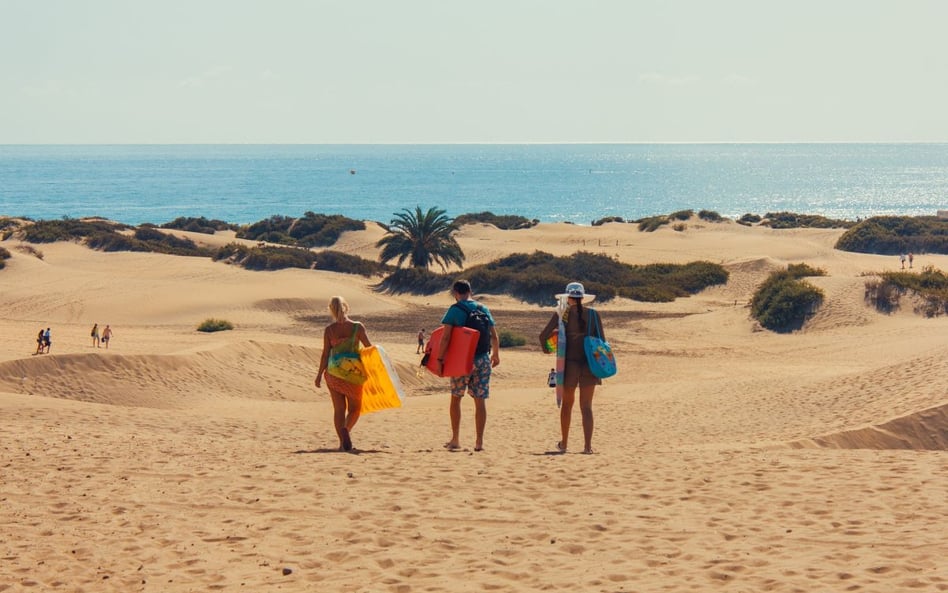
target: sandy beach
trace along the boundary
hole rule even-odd
[[[465,225],[457,237],[470,265],[538,249],[562,256],[584,249],[632,263],[714,261],[730,271],[729,283],[668,304],[616,300],[597,306],[616,354],[620,372],[596,391],[594,455],[582,455],[578,406],[569,454],[556,455],[560,419],[546,377],[554,361],[534,344],[553,307],[540,308],[506,296],[476,295],[490,307],[499,327],[526,336],[527,346],[503,350],[492,384],[484,451],[473,452],[473,404],[464,401],[460,452],[441,447],[449,436],[447,380],[417,372],[416,332],[434,328],[452,301],[448,294],[420,297],[383,295],[372,288],[378,279],[312,270],[253,272],[206,259],[143,253],[102,253],[71,243],[36,245],[43,259],[20,250],[15,239],[0,243],[14,255],[0,273],[0,592],[5,591],[389,591],[397,593],[456,591],[681,592],[948,591],[948,318],[923,318],[906,307],[886,316],[863,303],[865,274],[899,268],[899,258],[834,251],[841,230],[778,230],[692,220],[684,231],[639,232],[633,224],[543,224],[528,230],[502,231],[488,225]],[[313,385],[330,295],[343,294],[372,339],[388,351],[408,392],[402,408],[365,415],[352,434],[356,452],[338,453],[328,392]],[[769,272],[800,261],[828,272],[810,280],[827,294],[821,309],[800,333],[781,335],[757,328],[746,303]],[[346,233],[334,249],[376,259],[381,227],[370,222],[366,231]],[[89,334],[94,322],[115,330],[109,349],[94,347]],[[235,330],[204,334],[195,327],[211,316],[233,322]],[[948,256],[919,254],[913,264],[948,270]],[[35,356],[35,335],[50,326],[52,352]],[[176,233],[219,246],[234,236]]]

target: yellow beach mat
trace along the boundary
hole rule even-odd
[[[401,407],[404,396],[404,391],[396,371],[389,358],[382,347],[377,344],[360,350],[360,356],[368,377],[362,388],[362,414],[365,414],[385,409]]]

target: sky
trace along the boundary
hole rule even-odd
[[[927,0],[477,0],[0,0],[0,144],[264,143],[773,142],[817,141],[880,142],[948,141],[948,1]]]

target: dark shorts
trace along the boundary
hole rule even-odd
[[[593,374],[585,360],[581,361],[568,360],[567,358],[564,371],[564,387],[574,389],[578,386],[583,387],[601,385],[601,380]]]

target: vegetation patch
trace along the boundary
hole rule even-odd
[[[210,249],[199,247],[190,239],[177,237],[160,231],[153,227],[144,225],[136,229],[135,233],[131,237],[113,230],[98,231],[86,239],[86,244],[93,249],[109,252],[124,251],[161,253],[172,255],[203,257],[209,257],[214,252]]]
[[[238,238],[303,247],[326,247],[335,244],[343,232],[365,230],[365,223],[339,215],[330,215],[318,214],[308,211],[300,218],[275,215],[238,230],[236,234]]]
[[[208,234],[213,234],[218,231],[231,230],[235,231],[239,229],[238,225],[231,224],[217,219],[210,220],[202,216],[197,218],[193,217],[179,217],[172,221],[160,225],[161,228],[171,229]]]
[[[597,220],[593,220],[591,223],[592,226],[600,226],[606,223],[616,222],[620,223],[624,223],[626,221],[622,217],[616,216],[611,216],[609,217],[605,217]]]
[[[948,274],[927,265],[920,273],[905,271],[883,272],[865,282],[865,301],[886,314],[896,310],[900,307],[901,296],[909,294],[915,297],[915,312],[930,317],[948,313]]]
[[[745,213],[735,222],[746,226],[750,226],[761,222],[762,218],[760,215],[749,213]]]
[[[327,251],[315,252],[308,249],[268,245],[250,247],[239,243],[229,243],[216,251],[213,255],[213,261],[226,261],[250,270],[276,270],[290,268],[314,269],[359,275],[369,277],[381,275],[392,269],[388,266],[353,255],[336,251]]]
[[[539,219],[528,219],[524,217],[516,215],[496,215],[488,211],[483,212],[463,214],[458,216],[454,219],[455,226],[459,227],[467,224],[480,223],[485,223],[493,225],[502,230],[513,230],[531,228],[539,223]]]
[[[869,218],[856,224],[847,230],[838,240],[835,248],[846,251],[887,255],[896,255],[900,253],[927,253],[948,254],[948,220],[932,216],[907,217],[903,216],[881,216]]]
[[[197,328],[197,331],[206,332],[213,332],[230,330],[234,330],[234,325],[230,322],[226,320],[213,318],[208,318],[201,323]]]
[[[431,295],[441,292],[447,292],[451,287],[457,275],[449,275],[431,272],[426,268],[411,267],[407,268],[399,268],[384,278],[375,288],[380,291],[395,294]]]
[[[831,219],[819,215],[801,214],[789,212],[766,213],[760,224],[776,229],[805,228],[839,228],[848,229],[856,224],[851,221]]]
[[[578,278],[582,280],[587,291],[596,295],[601,303],[619,297],[650,302],[666,302],[698,292],[709,286],[727,283],[728,272],[718,264],[698,261],[685,264],[665,264],[631,265],[622,263],[605,255],[581,252],[561,258],[539,251],[532,254],[513,254],[486,264],[467,269],[460,275],[470,280],[476,292],[511,295],[526,302],[542,305],[549,305],[566,284]],[[392,293],[431,294],[448,290],[457,275],[436,274],[416,269],[397,270],[384,279],[379,288]]]
[[[523,336],[507,330],[503,330],[498,333],[499,341],[500,348],[516,347],[523,346],[526,344],[526,338]]]
[[[653,232],[662,226],[670,223],[670,219],[668,216],[661,215],[639,219],[637,222],[638,224],[638,230],[642,232]]]
[[[29,244],[19,244],[14,247],[16,250],[41,260],[44,258],[43,252]]]
[[[751,314],[764,328],[781,333],[791,332],[802,328],[804,324],[816,311],[823,300],[824,294],[820,289],[801,279],[810,276],[824,276],[825,271],[803,264],[791,264],[787,269],[773,272],[758,288],[751,301]]]
[[[93,235],[101,233],[113,233],[117,230],[124,230],[132,227],[99,219],[87,220],[66,218],[59,220],[41,220],[23,227],[22,231],[24,240],[33,243],[51,243],[59,241],[71,241],[82,240]]]
[[[716,211],[704,210],[700,210],[698,213],[698,217],[703,220],[710,222],[722,222],[726,219]]]
[[[5,260],[9,259],[11,257],[11,253],[6,249],[0,246],[0,269],[5,268],[6,264]]]

